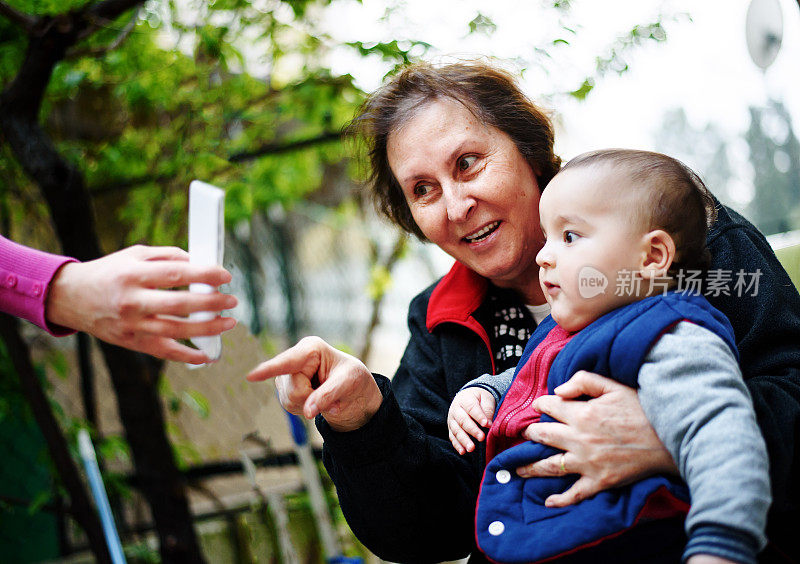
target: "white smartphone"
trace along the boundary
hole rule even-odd
[[[219,188],[195,179],[190,185],[189,192],[189,238],[188,242],[190,263],[207,266],[214,265],[222,265],[224,250],[224,191]],[[222,346],[221,336],[191,337],[191,342],[206,354],[211,360],[216,360],[221,356]],[[218,314],[215,312],[196,312],[189,315],[190,320],[205,321],[213,319]],[[207,284],[193,283],[189,288],[191,292],[212,293],[217,289]]]

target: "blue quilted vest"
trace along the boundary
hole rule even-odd
[[[666,476],[654,476],[624,487],[602,492],[577,504],[561,508],[545,508],[544,501],[549,495],[565,491],[577,480],[577,476],[523,479],[516,475],[515,468],[562,452],[551,447],[528,441],[500,453],[486,466],[476,508],[476,537],[479,548],[493,561],[515,563],[562,559],[586,562],[678,562],[685,542],[683,524],[689,501],[688,488],[679,480]],[[671,292],[648,298],[608,313],[576,334],[556,357],[548,375],[548,393],[582,369],[612,378],[628,386],[638,387],[638,370],[651,347],[664,332],[681,320],[693,322],[719,335],[738,358],[733,330],[727,318],[701,296]],[[556,324],[549,315],[537,328],[528,343],[516,370],[515,376],[529,359],[533,351]],[[541,421],[555,421],[543,413]]]

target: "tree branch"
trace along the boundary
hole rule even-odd
[[[120,46],[124,40],[128,37],[135,27],[139,16],[139,11],[137,8],[134,12],[130,20],[126,25],[119,33],[115,39],[107,45],[101,47],[83,48],[73,48],[68,51],[65,57],[68,60],[74,60],[85,56],[100,57]]]
[[[4,16],[11,21],[16,23],[22,27],[29,35],[38,20],[35,17],[21,12],[3,2],[0,2],[0,14]]]
[[[92,196],[104,195],[110,193],[126,190],[152,182],[167,182],[177,178],[178,174],[153,174],[151,175],[146,175],[125,179],[118,182],[100,185],[90,186],[89,191]]]
[[[250,160],[267,155],[285,153],[310,147],[319,144],[339,140],[344,136],[344,132],[326,132],[316,136],[284,143],[277,142],[265,144],[254,150],[235,153],[228,156],[227,161],[233,164]],[[182,173],[173,174],[150,174],[122,180],[110,183],[90,186],[88,190],[93,197],[130,189],[152,182],[169,182],[179,177]],[[226,166],[214,173],[218,173],[231,168]]]
[[[80,24],[80,30],[78,34],[76,43],[82,41],[90,36],[100,29],[108,26],[119,16],[128,10],[142,5],[144,0],[108,0],[91,6],[87,6],[83,11],[78,13]]]
[[[325,132],[317,136],[285,143],[274,142],[265,144],[258,148],[248,151],[243,151],[231,154],[228,158],[229,162],[236,163],[251,160],[258,157],[270,154],[279,154],[309,147],[318,144],[333,141],[341,140],[344,135],[343,131]]]
[[[102,21],[109,21],[113,20],[128,10],[144,3],[144,0],[104,0],[88,8],[86,16]]]
[[[358,358],[367,360],[371,351],[374,332],[380,321],[381,308],[387,292],[383,291],[374,297],[372,304],[372,311],[370,319],[365,335],[364,343],[362,349]],[[400,233],[397,238],[390,254],[382,266],[387,273],[391,273],[397,261],[401,258],[407,247],[408,237],[405,233]]]

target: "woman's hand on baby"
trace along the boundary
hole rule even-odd
[[[485,434],[481,427],[488,428],[491,424],[496,402],[493,395],[486,390],[478,387],[470,387],[458,393],[451,404],[447,418],[448,432],[450,440],[456,450],[461,454],[474,451],[475,446],[470,437],[471,436],[480,442],[485,438]]]
[[[534,408],[560,422],[541,422],[530,425],[523,434],[528,439],[566,451],[516,470],[521,477],[562,476],[568,474],[580,474],[580,478],[567,491],[549,497],[545,503],[551,507],[560,507],[576,503],[609,488],[621,486],[657,473],[678,473],[671,456],[660,441],[641,408],[636,391],[613,380],[581,370],[567,382],[555,389],[556,395],[543,396],[534,401]],[[591,396],[588,401],[577,400],[582,396]]]
[[[355,430],[366,424],[382,405],[383,397],[371,373],[360,360],[336,349],[318,337],[306,337],[291,348],[261,364],[248,374],[247,379],[251,381],[261,381],[274,377],[281,405],[291,413],[311,419],[320,413],[334,430],[343,432]]]

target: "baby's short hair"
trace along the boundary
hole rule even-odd
[[[660,153],[626,149],[604,149],[581,154],[565,164],[560,172],[581,167],[621,167],[620,173],[630,181],[622,184],[619,189],[635,189],[637,220],[642,222],[646,229],[664,229],[673,239],[676,246],[676,257],[667,274],[674,277],[681,269],[685,272],[695,270],[706,271],[711,263],[711,255],[706,246],[707,231],[715,221],[717,213],[713,196],[698,175],[681,161]]]

